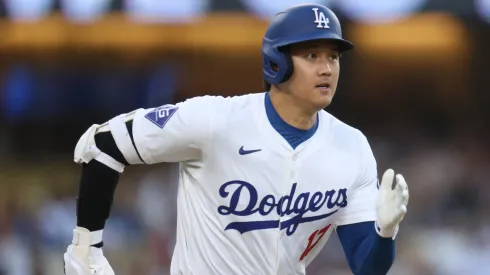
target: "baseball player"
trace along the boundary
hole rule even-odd
[[[337,88],[340,56],[343,52],[353,49],[353,44],[342,38],[340,22],[332,11],[322,5],[306,4],[291,7],[273,17],[263,39],[262,54],[266,92],[233,97],[206,96],[193,98],[177,104],[138,110],[118,116],[101,125],[92,125],[82,136],[75,147],[74,160],[83,166],[77,203],[77,223],[72,241],[63,257],[66,275],[109,275],[115,273],[102,253],[104,224],[109,215],[119,177],[127,165],[180,162],[180,173],[177,209],[178,213],[176,244],[171,265],[171,275],[292,275],[305,274],[305,269],[318,254],[334,230],[338,235],[353,274],[387,274],[395,258],[395,237],[407,209],[409,194],[405,179],[390,168],[385,172],[379,185],[375,159],[366,138],[360,131],[345,124],[324,110],[331,102]]]

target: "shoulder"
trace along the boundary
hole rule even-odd
[[[222,114],[228,112],[230,112],[237,109],[241,109],[249,107],[252,105],[256,105],[264,95],[264,93],[252,93],[243,95],[226,97],[209,95],[190,98],[182,102],[175,104],[179,107],[188,106],[204,108],[214,112]]]
[[[369,146],[366,136],[358,129],[354,127],[347,124],[326,111],[322,110],[320,113],[320,119],[324,121],[321,122],[326,135],[328,135],[335,146],[342,150],[347,150],[349,151],[353,149],[356,151],[363,150],[366,145]]]
[[[263,103],[264,93],[253,93],[243,95],[226,97],[209,95],[190,98],[175,105],[179,112],[190,121],[202,127],[206,128],[211,127],[211,132],[218,132],[224,130],[230,125],[236,125],[256,110],[261,107],[260,103]]]
[[[349,156],[352,173],[357,174],[356,179],[356,184],[361,185],[366,182],[370,182],[374,179],[377,179],[376,171],[377,163],[370,145],[366,136],[358,129],[343,122],[327,112],[322,112],[322,117],[324,118],[324,122],[327,123],[327,127],[322,127],[326,130],[325,134],[329,137],[331,146],[332,146],[343,154]]]

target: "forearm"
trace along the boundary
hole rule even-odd
[[[369,222],[363,223],[339,227],[338,232],[342,242],[347,259],[352,270],[356,275],[374,275],[387,274],[393,264],[395,257],[395,241],[391,238],[384,238],[379,236],[376,232],[373,222]]]
[[[102,229],[104,228],[106,220],[109,218],[114,198],[115,191],[120,177],[121,171],[117,171],[97,159],[92,159],[89,161],[82,163],[82,169],[77,200],[77,226],[88,229],[91,232],[96,232],[93,237],[102,243]],[[113,134],[109,129],[104,131],[97,132],[94,136],[95,147],[119,164],[125,166],[129,164],[116,143]],[[129,133],[132,129],[132,123],[125,124]]]
[[[89,163],[83,165],[82,172],[77,199],[77,226],[86,228],[90,231],[94,231],[103,229],[107,218],[109,217],[115,191],[119,178],[119,173],[111,169],[95,160],[93,160]]]
[[[379,236],[374,229],[373,229],[369,237],[364,240],[355,252],[355,258],[356,264],[359,268],[357,274],[361,275],[376,274],[387,274],[393,263],[395,258],[395,241],[390,238],[384,238]]]

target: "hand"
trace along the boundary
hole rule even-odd
[[[400,174],[395,175],[393,169],[388,169],[383,175],[376,204],[377,217],[376,228],[378,235],[387,238],[394,238],[398,232],[399,224],[403,219],[407,211],[407,206],[409,198],[409,194],[408,187],[402,175]],[[396,182],[393,188],[393,179],[396,178]]]
[[[65,275],[116,275],[104,256],[101,248],[92,247],[91,245],[90,232],[84,228],[77,227],[74,231],[74,235],[73,244],[69,245],[64,255],[64,265]]]

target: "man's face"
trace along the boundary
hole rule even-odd
[[[289,52],[291,55],[294,68],[293,76],[285,83],[289,92],[307,108],[313,109],[316,111],[323,109],[328,106],[331,102],[335,93],[338,81],[340,68],[339,60],[340,56],[335,42],[326,40],[314,41],[295,44],[290,47]]]

